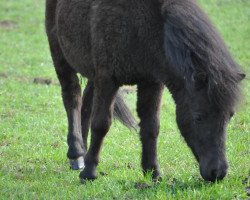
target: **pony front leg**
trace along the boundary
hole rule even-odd
[[[81,181],[88,180],[92,180],[97,178],[96,173],[96,168],[98,164],[99,160],[99,155],[103,140],[109,129],[111,125],[113,109],[113,106],[116,94],[119,88],[113,81],[109,79],[105,79],[99,76],[94,83],[94,93],[92,117],[91,126],[91,141],[90,146],[85,157],[85,166],[84,170],[80,173],[80,177]]]
[[[62,96],[65,109],[67,114],[68,122],[68,137],[67,135],[68,150],[67,155],[70,161],[71,169],[76,170],[84,167],[83,158],[86,152],[86,148],[84,146],[82,137],[81,132],[81,100],[82,102],[81,94],[81,90],[78,78],[75,71],[73,70],[64,58],[58,44],[54,42],[55,43],[50,43],[51,47],[51,54],[54,62],[54,66],[61,86],[62,92]]]
[[[81,117],[81,129],[83,144],[84,152],[88,151],[87,150],[87,141],[90,123],[91,113],[92,109],[93,95],[94,85],[93,87],[93,82],[89,81],[88,82],[83,92],[82,101],[81,114],[80,119]],[[70,160],[72,169],[80,169],[84,167],[84,157],[82,156],[76,159],[72,159]]]
[[[84,146],[82,137],[81,132],[81,90],[78,78],[74,69],[70,65],[65,58],[58,41],[56,24],[55,19],[56,13],[57,1],[52,1],[46,0],[46,31],[48,38],[51,54],[56,72],[61,86],[62,92],[62,96],[65,109],[67,113],[68,121],[68,139],[67,137],[68,145],[68,151],[67,155],[70,160],[72,170],[73,169],[78,169],[84,167],[83,157],[85,154],[86,150]]]
[[[81,131],[81,100],[82,102],[81,94],[81,90],[78,79],[76,73],[72,69],[68,68],[69,69],[64,69],[64,65],[67,63],[61,62],[60,69],[56,69],[57,74],[62,88],[62,95],[65,108],[67,113],[68,123],[68,137],[67,135],[68,150],[67,155],[70,161],[71,168],[74,170],[80,169],[84,167],[84,161],[83,159],[86,152],[86,148],[84,146]]]
[[[84,167],[83,157],[84,157],[86,150],[84,146],[83,147],[83,142],[81,132],[81,91],[78,79],[75,72],[73,70],[69,69],[62,70],[64,65],[67,64],[62,62],[60,66],[62,68],[56,70],[62,89],[62,96],[66,112],[67,112],[68,124],[68,134],[67,139],[68,147],[68,151],[67,155],[70,161],[71,169],[76,170]]]
[[[160,105],[162,94],[163,88],[164,88],[162,84],[154,83],[149,83],[145,84],[138,84],[138,94],[137,109],[138,115],[140,119],[140,137],[142,144],[142,162],[141,162],[144,174],[151,171],[153,180],[157,180],[160,175],[160,173],[157,158],[157,139],[159,132],[159,119]]]

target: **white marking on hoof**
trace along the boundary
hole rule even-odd
[[[80,157],[76,159],[70,159],[70,163],[71,169],[76,170],[83,169],[85,167],[84,160],[83,156]]]

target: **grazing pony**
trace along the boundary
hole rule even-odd
[[[118,91],[119,87],[125,84],[137,84],[138,90],[137,110],[140,121],[140,137],[142,144],[142,164],[143,172],[152,171],[152,179],[157,179],[160,175],[157,159],[157,138],[159,131],[159,116],[161,99],[164,86],[168,88],[172,95],[176,105],[176,120],[181,133],[199,163],[201,176],[206,180],[211,181],[223,179],[226,175],[228,166],[225,154],[225,135],[226,127],[234,112],[234,108],[239,96],[239,83],[245,76],[231,57],[225,44],[207,17],[194,0],[46,0],[46,29],[52,57],[56,72],[62,88],[62,96],[68,119],[68,155],[73,169],[84,168],[80,175],[81,180],[90,180],[96,178],[96,169],[103,140],[110,127],[114,108],[118,117],[129,127],[136,127],[135,122]],[[88,82],[82,97],[77,72],[87,78]],[[87,151],[87,135],[91,123],[91,142]]]

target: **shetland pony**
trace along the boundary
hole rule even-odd
[[[207,17],[194,0],[60,0],[46,0],[46,30],[55,69],[62,88],[62,96],[68,119],[68,154],[73,169],[84,168],[80,174],[81,180],[91,180],[96,178],[96,169],[103,140],[110,127],[114,108],[119,113],[118,117],[129,127],[135,127],[135,122],[118,92],[119,87],[125,84],[132,85],[136,84],[138,89],[137,111],[140,119],[140,137],[142,144],[142,167],[144,173],[151,171],[152,177],[156,181],[160,174],[157,158],[157,138],[159,131],[159,119],[160,105],[163,89],[167,87],[172,95],[176,105],[176,120],[181,133],[199,163],[201,176],[206,180],[211,181],[223,179],[226,175],[228,166],[225,153],[225,135],[226,127],[234,112],[234,108],[239,96],[240,87],[239,83],[244,77],[239,67],[232,58],[225,44]],[[89,80],[82,97],[77,72]],[[87,135],[91,123],[91,142],[87,151]]]

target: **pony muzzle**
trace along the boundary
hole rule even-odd
[[[215,182],[217,180],[222,180],[227,174],[228,165],[226,159],[214,159],[206,161],[206,160],[201,159],[200,162],[200,173],[203,179],[207,181]]]

